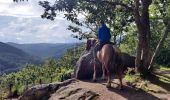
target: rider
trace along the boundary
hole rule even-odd
[[[103,20],[100,21],[101,27],[99,28],[98,35],[98,42],[96,46],[96,50],[99,51],[103,46],[104,45],[106,44],[110,44],[111,34],[110,35],[110,30],[106,25]]]

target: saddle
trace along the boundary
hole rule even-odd
[[[95,46],[95,50],[98,51],[100,51],[105,44],[109,44],[114,45],[116,44],[112,42],[97,42]]]

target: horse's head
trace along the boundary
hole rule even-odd
[[[97,41],[97,39],[93,38],[89,38],[88,40],[87,38],[86,49],[88,52],[91,48],[91,47],[95,46],[95,45]]]

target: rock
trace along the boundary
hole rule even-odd
[[[23,94],[19,99],[20,100],[47,100],[50,96],[52,93],[53,93],[61,87],[65,86],[76,81],[76,79],[70,79],[63,82],[60,82],[48,84],[38,85],[33,87],[29,89],[24,93]]]
[[[92,91],[85,89],[77,87],[71,87],[67,86],[69,87],[63,87],[57,91],[56,92],[56,93],[52,95],[49,99],[50,100],[58,100],[62,99],[67,100],[92,100],[93,98],[97,98],[99,95],[96,93]]]
[[[97,98],[99,95],[96,93],[94,91],[83,88],[77,87],[77,86],[73,84],[79,81],[75,79],[70,79],[68,80],[67,80],[63,82],[59,82],[48,84],[38,85],[31,88],[26,91],[19,99],[20,100],[58,100],[62,99],[67,100],[92,100],[93,98]]]
[[[93,64],[92,62],[94,58],[92,52],[92,50],[88,50],[90,51],[84,51],[82,54],[82,55],[77,62],[75,70],[75,77],[78,79],[92,79],[93,73]],[[97,61],[96,65],[97,63],[96,67],[97,71],[97,77],[101,76],[99,77],[101,77],[102,73],[102,69],[101,64],[97,59],[96,63]]]
[[[147,100],[159,100],[163,98],[166,100],[168,100],[170,96],[168,92],[157,93],[151,94],[151,92],[146,92],[139,88],[135,87],[133,88],[132,86],[130,87],[125,84],[125,82],[123,82],[124,86],[124,90],[122,91],[121,91],[117,88],[119,83],[118,80],[112,80],[112,88],[108,89],[107,87],[106,89],[106,81],[101,80],[97,83],[92,82],[88,81],[82,81],[74,79],[70,79],[63,82],[59,82],[43,85],[38,85],[31,88],[22,95],[19,99],[20,100],[128,100],[145,100],[147,97]],[[10,100],[18,100],[17,98],[13,99],[14,98],[10,98]],[[149,84],[149,88],[151,88],[150,86]]]

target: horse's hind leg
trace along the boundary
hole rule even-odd
[[[107,79],[107,83],[106,87],[109,88],[111,87],[111,76],[109,71],[108,66],[106,68],[108,80]]]
[[[106,76],[105,78],[105,67],[103,63],[102,65],[102,70],[103,74],[102,72],[102,78],[100,79],[105,80]]]

